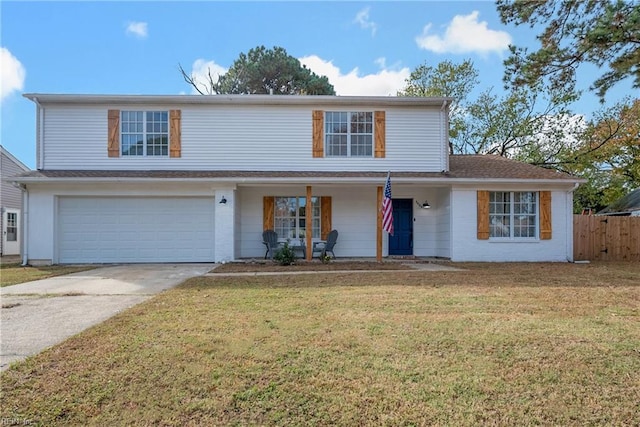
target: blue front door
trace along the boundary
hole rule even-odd
[[[413,255],[413,214],[412,199],[393,199],[393,214],[394,236],[389,235],[389,255]]]

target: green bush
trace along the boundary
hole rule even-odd
[[[288,242],[285,242],[283,247],[276,251],[274,258],[280,265],[292,265],[295,261],[295,255],[294,250],[290,247]]]

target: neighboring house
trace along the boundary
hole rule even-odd
[[[597,215],[622,216],[640,216],[640,188],[639,188],[624,196],[597,213]]]
[[[21,222],[22,198],[22,191],[5,179],[30,170],[26,166],[0,145],[0,210],[2,214],[0,221],[0,228],[2,231],[2,237],[0,245],[0,255],[16,255],[20,254],[22,237]]]
[[[448,98],[234,95],[197,96],[77,95],[26,94],[37,106],[37,170],[15,179],[26,186],[29,211],[27,255],[30,263],[216,262],[263,257],[262,231],[273,228],[283,240],[305,238],[308,258],[312,243],[325,237],[332,228],[340,232],[335,252],[338,257],[384,257],[392,255],[448,258],[454,261],[566,261],[572,259],[572,194],[581,179],[495,156],[449,156],[448,151]],[[395,231],[392,237],[381,230],[380,209],[387,171],[391,173]]]

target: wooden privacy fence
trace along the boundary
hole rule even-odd
[[[596,216],[574,215],[573,224],[574,242],[574,260],[635,261],[640,261],[640,217]]]

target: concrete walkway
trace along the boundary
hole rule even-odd
[[[10,364],[35,354],[111,317],[116,314],[148,299],[153,295],[177,285],[188,278],[202,275],[214,268],[216,264],[134,264],[100,267],[92,270],[0,288],[2,307],[0,311],[0,370],[5,370]]]

